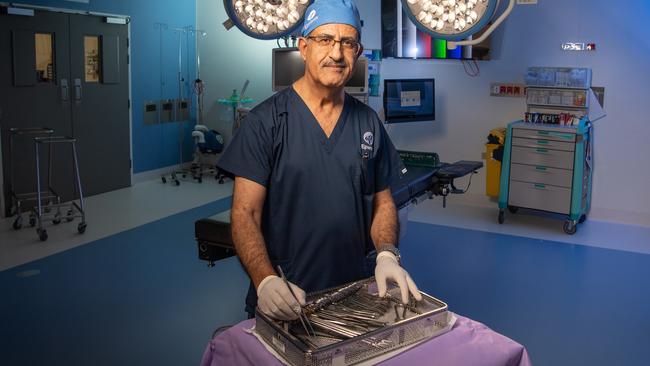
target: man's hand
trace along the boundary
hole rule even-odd
[[[401,291],[402,303],[407,304],[409,301],[409,290],[418,302],[423,299],[416,285],[409,275],[399,264],[395,255],[389,252],[382,252],[378,254],[376,261],[375,276],[380,297],[385,297],[387,290],[387,281],[392,280],[396,282]]]
[[[270,275],[263,279],[257,289],[258,301],[258,306],[261,311],[272,318],[280,320],[293,320],[298,318],[300,310],[300,306],[305,304],[306,295],[304,291],[292,283],[289,283],[298,301],[298,303],[294,297],[288,287],[280,277],[274,275]]]

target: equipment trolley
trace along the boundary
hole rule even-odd
[[[50,220],[57,226],[63,218],[68,222],[72,221],[76,218],[80,218],[81,220],[77,227],[78,232],[81,234],[85,232],[87,225],[85,217],[83,192],[79,172],[76,145],[76,139],[71,137],[62,137],[35,137],[34,142],[36,157],[36,165],[37,193],[36,206],[32,209],[32,213],[36,221],[37,233],[41,241],[46,241],[48,237],[47,230],[43,227],[43,223]],[[40,170],[40,160],[39,153],[41,145],[47,145],[50,152],[53,144],[70,144],[72,150],[72,154],[76,187],[79,197],[77,202],[74,200],[68,203],[59,203],[50,205],[50,212],[45,210],[42,203],[43,197],[43,190],[41,189]],[[68,209],[64,218],[62,215],[62,209]],[[52,173],[48,170],[48,175]]]
[[[30,128],[11,128],[9,131],[9,153],[10,175],[10,186],[9,188],[11,200],[11,211],[16,217],[13,223],[13,229],[18,230],[22,228],[24,217],[25,207],[28,202],[36,202],[38,198],[37,192],[17,192],[15,181],[16,173],[16,167],[14,155],[15,140],[20,136],[28,137],[31,142],[33,137],[51,137],[55,130],[45,127],[32,127]],[[62,197],[53,190],[51,183],[52,159],[52,150],[50,146],[48,157],[48,172],[47,185],[46,189],[41,192],[41,203],[49,213],[50,209],[49,204],[55,202],[60,205]],[[32,211],[29,216],[29,224],[33,227],[36,223],[36,217]]]
[[[501,174],[498,223],[502,224],[505,219],[505,210],[515,213],[521,207],[551,212],[566,215],[566,220],[563,227],[565,233],[572,235],[577,232],[577,224],[585,221],[590,208],[593,159],[592,154],[592,124],[585,116],[577,125],[565,126],[527,123],[522,121],[513,122],[508,126]]]

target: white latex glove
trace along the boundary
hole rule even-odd
[[[386,251],[383,251],[377,255],[375,273],[375,278],[377,283],[379,295],[381,297],[385,297],[387,290],[387,281],[392,280],[396,282],[401,291],[402,302],[406,305],[409,301],[409,290],[418,302],[423,299],[416,285],[409,275],[399,264],[394,254]]]
[[[306,295],[304,291],[294,284],[289,282],[298,301],[297,303],[284,281],[279,276],[271,275],[264,278],[258,287],[257,291],[258,299],[258,306],[261,311],[270,317],[280,320],[292,320],[297,319],[300,311],[300,306],[305,304]]]

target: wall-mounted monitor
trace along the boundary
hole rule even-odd
[[[272,50],[272,91],[277,92],[291,86],[293,83],[304,75],[304,62],[297,48],[277,48]]]
[[[348,93],[357,94],[361,94],[368,93],[368,82],[369,78],[368,71],[368,59],[364,57],[359,57],[356,63],[354,72],[353,72],[352,76],[345,86],[345,91]]]
[[[427,121],[431,121],[435,120],[435,83],[434,79],[408,79],[392,80],[386,79],[384,82],[384,91],[383,104],[386,122],[387,123]]]
[[[293,83],[304,75],[304,62],[297,48],[277,48],[272,50],[272,90],[275,92],[282,90],[292,85]],[[368,60],[364,57],[359,57],[352,76],[345,86],[345,92],[354,94],[367,93],[368,87]]]
[[[447,40],[432,38],[429,34],[419,30],[402,8],[402,0],[381,0],[382,44],[382,57],[388,58],[433,59],[490,60],[491,37],[477,45],[471,46],[460,46],[453,50],[447,50]],[[490,24],[473,36],[478,38]]]

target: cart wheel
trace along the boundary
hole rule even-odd
[[[582,224],[583,223],[585,222],[587,217],[586,218],[586,214],[582,214],[584,215],[581,215],[578,221],[578,223]]]
[[[58,225],[60,224],[62,220],[61,221],[61,217],[60,213],[56,213],[58,214],[55,214],[54,219],[53,218],[52,222],[54,225]]]
[[[13,223],[13,229],[16,230],[20,230],[22,226],[23,219],[22,216],[17,216]]]
[[[182,178],[186,178],[187,177],[186,174],[182,174]]]
[[[503,224],[505,220],[505,211],[503,210],[499,210],[498,218],[498,222],[499,224]]]
[[[165,184],[167,183],[167,181],[166,177],[162,176],[164,177],[161,177],[162,183]]]
[[[74,218],[73,215],[74,214],[73,210],[68,210],[66,216],[66,222],[69,222],[73,221]]]
[[[179,180],[175,180],[175,185],[178,186],[180,185],[180,181]]]
[[[87,224],[85,222],[81,222],[80,224],[79,222],[78,229],[77,227],[79,233],[82,234],[86,231]]]
[[[202,181],[202,177],[198,177],[198,183],[202,183],[203,179]]]
[[[29,225],[32,227],[34,227],[36,223],[36,217],[32,214],[30,214],[29,221]]]
[[[219,183],[220,184],[224,184],[224,178],[223,177],[219,178],[218,184]]]
[[[46,230],[44,229],[37,229],[37,233],[41,241],[46,241],[48,239],[48,235]]]
[[[564,222],[563,228],[564,232],[569,235],[572,235],[576,233],[577,231],[577,226],[575,222],[576,221],[568,220]]]
[[[508,211],[513,214],[516,214],[518,211],[519,207],[515,206],[513,206],[509,205],[508,207]]]

